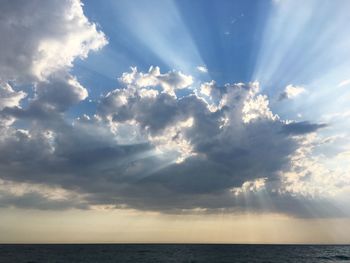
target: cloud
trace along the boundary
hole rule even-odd
[[[304,88],[300,86],[287,85],[285,89],[279,96],[279,100],[281,101],[287,99],[292,99],[297,97],[302,94],[306,92],[305,88]]]
[[[319,129],[327,127],[328,125],[323,123],[317,124],[319,123],[311,123],[307,121],[304,121],[300,122],[291,122],[284,125],[282,131],[285,133],[289,134],[293,134],[297,135],[310,133],[315,132]]]
[[[209,82],[211,83],[205,83],[200,86],[200,93],[203,95],[210,96],[211,94],[212,88],[210,87],[216,84],[213,82]]]
[[[3,81],[14,80],[19,81],[38,80],[43,80],[53,72],[66,67],[71,67],[73,60],[78,57],[85,58],[90,50],[97,50],[107,43],[104,34],[96,29],[96,25],[89,22],[83,13],[81,2],[78,0],[56,0],[47,2],[43,2],[38,0],[30,1],[16,1],[6,0],[1,2],[0,31],[2,38],[0,45],[1,52],[0,55],[0,60],[7,63],[0,63],[0,77]]]
[[[247,192],[257,192],[263,188],[265,187],[265,182],[267,178],[259,178],[253,181],[247,181],[243,183],[241,187],[236,187],[230,190],[237,196]]]
[[[318,139],[316,134],[310,134],[303,139],[302,145],[297,152],[293,155],[291,169],[287,172],[281,175],[282,184],[279,191],[286,196],[291,195],[290,199],[296,198],[305,203],[304,209],[308,210],[310,216],[320,215],[323,216],[349,216],[350,212],[347,204],[350,200],[345,196],[349,194],[350,176],[349,170],[350,166],[342,165],[342,162],[337,159],[340,156],[337,156],[333,159],[322,154],[315,154],[316,149],[325,143],[334,143],[328,140],[322,140],[317,144]],[[305,217],[308,211],[301,211]],[[336,162],[329,166],[329,162]]]
[[[338,87],[342,87],[346,86],[350,84],[350,79],[346,79],[348,80],[341,81],[338,85]]]
[[[20,183],[16,183],[9,181],[0,179],[0,207],[4,207],[13,206],[21,208],[30,208],[46,210],[59,210],[68,209],[74,207],[81,209],[86,209],[87,207],[84,202],[80,200],[80,196],[73,192],[62,189],[55,187],[50,187],[45,185],[37,184]]]
[[[22,91],[17,91],[19,92],[14,91],[12,87],[7,83],[0,83],[0,110],[4,109],[6,107],[18,107],[20,103],[20,101],[26,97],[27,95],[26,93]]]
[[[97,50],[107,43],[105,36],[83,14],[81,3],[77,0],[63,1],[1,1],[0,33],[7,37],[1,42],[0,69],[0,205],[44,209],[90,208],[101,205],[112,207],[130,207],[143,210],[155,210],[165,212],[176,212],[200,208],[206,211],[243,211],[249,198],[253,200],[248,208],[259,212],[259,196],[264,194],[272,198],[270,210],[299,214],[295,207],[295,200],[309,200],[308,194],[315,196],[320,192],[315,183],[326,184],[315,173],[325,174],[326,169],[313,166],[312,157],[305,154],[306,163],[297,165],[298,155],[310,148],[306,142],[308,137],[327,125],[313,122],[288,122],[282,119],[270,109],[268,96],[260,93],[259,83],[236,83],[220,86],[214,81],[201,83],[199,88],[193,87],[194,78],[176,70],[161,73],[160,67],[151,67],[146,73],[133,68],[120,77],[120,87],[103,94],[97,103],[97,111],[89,115],[85,114],[73,120],[67,113],[72,107],[88,97],[88,92],[70,71],[73,61],[87,56],[90,51]],[[287,90],[286,99],[300,94],[300,87],[291,87]],[[328,192],[335,192],[339,179],[333,175],[334,183]],[[326,190],[319,195],[328,195]]]
[[[203,66],[197,66],[197,70],[200,72],[204,73],[208,73],[208,71],[207,67]]]
[[[39,105],[48,107],[52,110],[57,111],[65,111],[71,106],[87,98],[88,94],[87,90],[77,81],[75,77],[65,73],[58,73],[50,75],[46,81],[40,82],[35,85],[35,97],[33,101],[32,100],[32,105]]]
[[[183,89],[189,87],[193,83],[193,79],[191,75],[186,75],[179,71],[171,71],[161,75],[159,67],[153,67],[152,65],[147,73],[138,72],[136,67],[132,67],[130,73],[123,73],[122,77],[118,80],[127,85],[133,85],[144,88],[147,87],[153,87],[160,86],[163,90],[163,92],[167,93],[175,97],[175,91],[179,89]]]
[[[0,44],[1,53],[0,58],[0,67],[1,95],[0,104],[2,123],[13,123],[17,118],[36,119],[44,118],[53,120],[59,116],[59,112],[63,112],[73,105],[84,99],[88,96],[87,90],[69,72],[73,62],[77,58],[85,58],[90,51],[97,50],[106,44],[107,40],[102,32],[97,30],[95,24],[89,22],[83,13],[82,5],[79,0],[56,0],[43,3],[37,0],[31,1],[5,1],[1,1],[0,34],[4,37]],[[34,98],[29,97],[24,91],[14,91],[13,87],[24,85],[34,88],[27,93],[34,93]],[[28,99],[24,102],[30,106],[24,109],[19,104],[23,102],[25,97]]]
[[[209,211],[220,209],[243,209],[244,202],[240,199],[243,193],[258,194],[264,189],[282,189],[280,174],[289,171],[292,167],[292,158],[301,146],[301,139],[294,136],[299,127],[286,132],[290,127],[270,110],[267,96],[259,94],[259,83],[241,84],[228,84],[222,87],[217,86],[214,82],[204,83],[199,91],[193,92],[188,88],[189,95],[177,97],[164,91],[162,81],[173,74],[178,74],[173,71],[161,74],[159,69],[152,68],[146,73],[134,71],[122,75],[122,87],[109,92],[99,101],[96,114],[92,116],[85,115],[75,120],[73,126],[63,119],[61,113],[71,105],[85,98],[86,94],[83,88],[76,84],[69,75],[53,75],[49,80],[53,87],[46,86],[43,93],[38,86],[36,96],[27,108],[17,110],[16,118],[33,119],[34,106],[47,105],[50,118],[36,118],[34,124],[23,131],[9,126],[2,138],[1,149],[9,149],[0,156],[0,168],[4,172],[2,179],[16,183],[42,184],[46,186],[72,191],[80,197],[72,197],[72,207],[80,207],[89,208],[97,205],[120,206],[167,212],[173,212],[200,207]],[[66,83],[72,80],[69,94],[62,92],[68,104],[63,103],[59,97],[52,100],[53,95],[58,93],[54,84],[61,79]],[[45,195],[45,191],[36,188],[34,201]],[[6,198],[8,204],[12,199],[15,204],[21,205],[22,197]],[[170,89],[176,92],[179,81],[169,81]],[[46,207],[41,200],[37,208]],[[253,205],[251,209],[259,209]],[[305,133],[297,132],[300,136]]]

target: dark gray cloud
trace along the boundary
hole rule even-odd
[[[312,123],[308,121],[303,121],[301,122],[292,122],[284,125],[282,131],[287,134],[301,135],[304,134],[315,132],[320,129],[323,128],[327,127],[328,125],[324,123]]]
[[[300,146],[299,141],[294,136],[295,132],[286,131],[286,124],[265,110],[257,113],[255,105],[260,103],[259,96],[249,85],[228,85],[216,109],[212,111],[203,99],[195,95],[179,98],[163,93],[144,97],[142,89],[131,87],[110,92],[100,102],[99,109],[95,117],[84,116],[74,122],[74,126],[66,122],[61,114],[51,115],[54,119],[42,118],[38,115],[25,117],[33,123],[25,132],[12,127],[8,127],[0,145],[0,149],[7,149],[0,157],[0,167],[3,179],[20,183],[43,184],[53,187],[59,187],[85,196],[79,202],[72,197],[71,207],[87,208],[92,205],[106,205],[125,206],[143,210],[155,210],[172,213],[176,213],[184,209],[203,208],[213,212],[220,208],[228,211],[242,211],[247,208],[256,211],[276,211],[306,215],[303,206],[293,206],[294,211],[283,205],[284,194],[274,194],[270,190],[277,189],[281,183],[279,174],[292,168],[291,157]],[[241,187],[247,181],[258,180],[265,177],[267,185],[276,185],[267,192],[272,201],[269,208],[260,205],[255,194],[248,191],[244,196],[251,196],[249,206],[241,195],[235,197],[233,189]],[[53,202],[52,209],[64,209],[70,200],[56,201],[48,200],[47,207],[43,200],[39,201],[40,192],[29,195],[38,205],[31,202],[27,203],[19,196],[8,198],[2,204],[8,204],[13,201],[12,205],[35,207],[45,209]],[[24,113],[33,109],[30,104],[28,108],[20,109]],[[285,204],[289,206],[294,198],[290,196]],[[39,96],[33,103],[39,103],[43,98]],[[60,108],[53,107],[54,112],[60,112]],[[12,114],[18,118],[24,118],[23,116]]]
[[[0,207],[13,207],[29,209],[52,210],[64,210],[72,208],[83,209],[88,209],[88,205],[83,202],[78,202],[75,200],[51,200],[45,196],[38,193],[32,192],[30,193],[25,193],[20,195],[6,194],[0,194]]]

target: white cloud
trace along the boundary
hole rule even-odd
[[[25,81],[29,79],[40,80],[44,79],[52,73],[63,68],[71,67],[74,59],[78,57],[85,58],[90,50],[96,50],[105,45],[107,41],[103,33],[96,29],[96,25],[89,22],[83,13],[82,6],[80,0],[56,0],[45,2],[35,0],[33,1],[1,1],[1,6],[2,14],[0,18],[0,35],[4,36],[0,44],[0,61],[5,62],[0,64],[0,78],[4,81],[10,80]],[[36,10],[32,13],[28,10]]]
[[[290,170],[281,174],[281,178],[282,182],[280,190],[282,192],[287,192],[297,196],[306,196],[314,198],[328,198],[333,197],[340,193],[350,185],[350,170],[346,170],[346,166],[340,165],[340,161],[337,161],[335,168],[329,167],[325,164],[330,163],[330,159],[320,155],[314,155],[313,152],[318,140],[317,135],[311,133],[310,135],[302,139],[300,148],[293,154],[291,161],[292,161]],[[334,160],[338,158],[348,158],[347,152],[344,152],[337,155]]]
[[[148,138],[150,142],[156,145],[156,149],[161,153],[173,153],[175,157],[171,157],[176,159],[175,162],[179,164],[191,156],[195,155],[195,152],[193,151],[193,147],[188,139],[187,140],[185,134],[187,129],[193,127],[193,118],[190,118],[184,121],[180,121],[171,126],[166,128],[161,135],[151,136],[151,134]]]
[[[0,110],[1,110],[6,107],[12,107],[19,106],[21,100],[25,98],[27,95],[25,92],[21,91],[16,92],[13,89],[9,84],[0,82]]]
[[[197,66],[197,70],[203,73],[208,73],[208,71],[207,67],[203,66]]]
[[[175,97],[175,91],[179,89],[183,89],[189,87],[193,82],[193,77],[189,75],[186,75],[179,71],[171,71],[161,75],[159,67],[153,67],[152,65],[147,73],[138,72],[136,67],[131,67],[131,72],[127,73],[123,73],[122,77],[119,80],[123,83],[130,85],[134,85],[140,88],[160,86],[163,90],[165,92]]]
[[[279,99],[280,100],[288,99],[292,99],[297,97],[302,94],[306,92],[306,89],[304,87],[298,86],[297,86],[290,85],[286,86],[285,90],[280,94]]]
[[[345,80],[339,83],[338,86],[338,87],[342,87],[347,86],[350,84],[350,79],[346,79],[348,80]]]
[[[256,97],[256,93],[260,90],[257,89],[250,99],[246,101],[245,100],[244,106],[242,110],[243,115],[242,118],[245,123],[248,123],[252,121],[252,120],[264,118],[268,120],[278,120],[279,118],[278,116],[273,114],[269,107],[269,102],[267,96],[261,95],[257,95]],[[258,86],[258,83],[253,84]]]
[[[247,181],[243,183],[241,187],[236,187],[232,189],[231,190],[232,193],[237,196],[243,194],[245,194],[251,192],[257,192],[265,188],[265,185],[267,178],[258,178],[258,179],[251,181]]]
[[[87,91],[69,71],[75,58],[85,58],[90,51],[97,50],[104,46],[107,42],[104,34],[96,29],[96,25],[88,21],[84,14],[80,0],[56,0],[45,2],[39,0],[27,1],[5,1],[0,2],[2,13],[0,17],[0,35],[5,36],[0,43],[0,65],[1,97],[0,102],[1,108],[7,107],[12,109],[3,109],[2,118],[6,120],[7,125],[24,116],[34,118],[59,118],[58,113],[66,110],[71,106],[85,99],[88,95]],[[24,91],[12,91],[22,84],[33,88],[34,98],[27,99],[28,108],[20,109],[20,100],[26,99]],[[28,10],[35,10],[35,12],[28,12]],[[2,120],[2,124],[6,122]]]
[[[213,91],[216,84],[215,81],[212,80],[211,82],[206,82],[201,84],[199,89],[200,93],[204,95],[210,97],[208,96],[212,96],[212,91]]]

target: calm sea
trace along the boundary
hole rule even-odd
[[[201,262],[205,263],[214,262],[304,262],[350,262],[350,246],[334,245],[229,245],[190,245],[186,244],[180,245],[176,244],[148,245],[139,244],[135,245],[109,244],[104,244],[98,245],[92,244],[90,245],[0,245],[0,262],[5,263],[9,262],[14,263],[36,263],[85,262],[83,263],[98,262],[102,263],[109,262],[147,262],[151,263],[162,262],[179,262],[188,263]]]

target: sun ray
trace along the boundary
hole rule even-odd
[[[175,4],[172,0],[156,1],[152,0],[147,2],[141,1],[125,1],[111,2],[114,8],[117,23],[121,23],[132,34],[136,41],[144,45],[151,51],[171,69],[181,70],[190,73],[195,72],[197,66],[204,65],[203,61],[183,21]],[[156,4],[157,8],[153,8]]]

